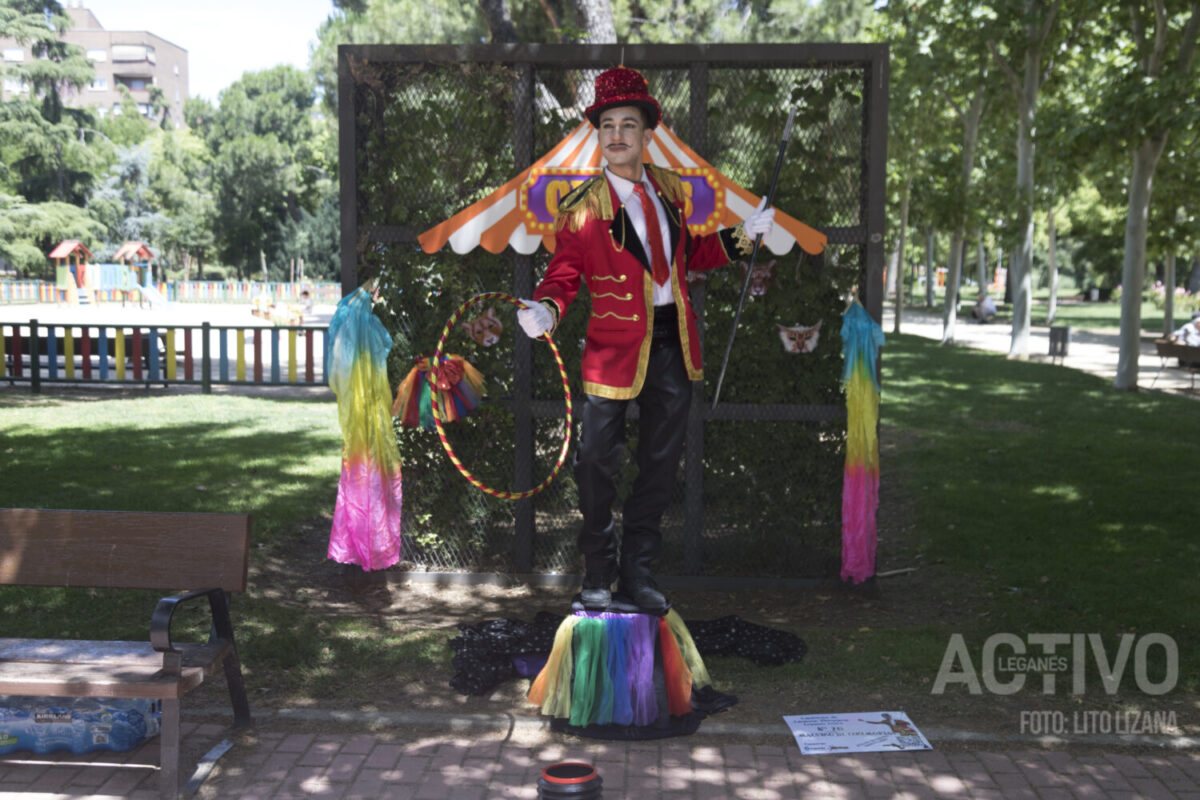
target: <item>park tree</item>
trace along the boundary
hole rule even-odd
[[[215,204],[212,193],[211,157],[204,140],[191,129],[161,131],[151,140],[152,156],[149,175],[151,190],[166,221],[157,235],[163,264],[181,269],[184,281],[191,279],[193,267],[198,270],[197,277],[203,280],[203,265],[215,255]]]
[[[102,184],[92,196],[89,203],[89,211],[105,226],[104,251],[112,253],[125,241],[155,241],[159,232],[165,227],[167,219],[158,209],[156,199],[151,188],[150,174],[151,152],[149,143],[124,147],[119,150],[117,160],[105,175]]]
[[[986,38],[985,43],[1011,90],[1016,103],[1017,130],[1016,141],[1017,164],[1016,185],[1018,244],[1011,260],[1010,274],[1013,288],[1012,330],[1009,357],[1028,358],[1032,303],[1032,280],[1035,207],[1035,140],[1038,104],[1043,87],[1053,74],[1056,54],[1062,49],[1070,49],[1070,42],[1093,12],[1088,0],[1075,0],[1064,8],[1065,0],[995,0],[987,6],[991,19],[981,28]]]
[[[908,3],[889,3],[871,24],[870,36],[891,42],[890,101],[888,119],[889,187],[894,187],[889,198],[890,216],[896,221],[893,227],[894,242],[888,260],[886,294],[896,298],[894,333],[900,333],[903,313],[904,274],[915,183],[918,196],[930,180],[932,166],[928,157],[931,144],[937,139],[940,126],[933,111],[940,101],[930,87],[932,79],[928,49],[933,33],[922,10]]]
[[[0,259],[9,263],[19,275],[46,280],[54,279],[53,266],[46,256],[53,245],[66,237],[87,241],[98,239],[104,234],[103,226],[84,209],[76,205],[52,200],[39,203],[29,203],[22,197],[0,191]]]
[[[924,23],[938,33],[929,46],[928,67],[932,85],[947,105],[955,127],[961,129],[961,142],[957,148],[957,174],[949,182],[944,196],[949,202],[947,221],[951,229],[944,303],[942,344],[952,343],[954,338],[967,232],[973,221],[978,225],[979,209],[975,201],[973,183],[980,132],[986,110],[993,100],[994,82],[991,78],[993,70],[986,52],[977,46],[977,30],[986,13],[976,5],[928,3],[923,9],[930,18]],[[932,289],[930,274],[927,278],[927,292]]]
[[[211,153],[218,248],[224,260],[235,265],[241,278],[270,258],[270,270],[277,278],[284,275],[281,232],[286,220],[301,221],[303,211],[311,212],[321,203],[323,163],[312,117],[315,95],[311,77],[291,66],[280,66],[265,71],[248,73],[221,93],[218,107],[206,119],[204,106],[193,104],[184,111],[199,124]],[[324,191],[332,191],[326,180]]]
[[[98,127],[111,143],[119,147],[128,147],[140,145],[150,137],[154,130],[153,124],[142,115],[135,98],[127,87],[120,85],[118,89],[120,100],[113,113],[100,122]]]
[[[1122,271],[1121,324],[1120,348],[1114,387],[1127,390],[1136,390],[1140,347],[1141,306],[1144,283],[1148,224],[1155,171],[1172,132],[1192,128],[1200,111],[1195,103],[1197,39],[1200,35],[1200,0],[1192,0],[1185,9],[1174,3],[1169,9],[1163,0],[1125,0],[1116,19],[1126,22],[1120,48],[1115,52],[1111,80],[1104,90],[1103,116],[1126,147],[1132,163],[1129,172]]]
[[[0,105],[0,149],[6,169],[3,183],[29,203],[52,201],[83,203],[92,182],[105,163],[84,144],[81,129],[95,128],[95,120],[91,110],[67,108],[62,95],[87,85],[92,79],[93,71],[81,48],[63,43],[58,34],[71,23],[59,3],[28,0],[0,0],[0,34],[30,48],[34,59],[18,64],[4,65],[4,78],[19,80],[26,89],[25,93]]]
[[[1157,255],[1162,261],[1162,287],[1155,287],[1162,299],[1164,316],[1163,335],[1175,331],[1175,290],[1186,282],[1186,271],[1191,255],[1200,252],[1200,195],[1196,191],[1195,176],[1200,173],[1200,124],[1193,120],[1187,129],[1175,130],[1157,166],[1147,234],[1147,255]],[[1187,320],[1186,312],[1179,317]],[[1178,258],[1182,255],[1182,269]]]

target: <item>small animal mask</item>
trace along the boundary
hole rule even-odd
[[[791,326],[777,325],[785,351],[792,354],[801,353],[810,353],[814,351],[818,344],[820,330],[823,320],[819,320],[816,324],[809,326],[801,325]]]
[[[494,309],[489,308],[486,312],[468,321],[460,323],[462,328],[466,331],[468,336],[481,346],[490,347],[498,343],[503,327]]]
[[[755,264],[751,278],[748,291],[751,296],[764,296],[774,283],[776,260],[772,260],[763,264]],[[743,281],[749,268],[748,262],[739,262],[742,271]]]

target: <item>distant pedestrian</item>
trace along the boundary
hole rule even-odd
[[[972,316],[981,324],[989,323],[997,316],[997,308],[994,300],[985,292],[981,292],[975,305],[972,310]]]
[[[1192,319],[1167,337],[1169,341],[1176,342],[1187,346],[1200,347],[1200,310],[1192,314]],[[1186,360],[1181,358],[1178,363],[1182,367],[1200,367],[1200,360]]]

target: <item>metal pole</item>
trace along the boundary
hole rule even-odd
[[[756,237],[744,281],[739,301],[725,351],[711,409],[715,410],[719,400],[720,392],[741,314],[751,281],[755,262],[763,237],[761,233]],[[787,120],[767,194],[765,208],[770,208],[786,148],[792,132],[796,110],[793,105]]]
[[[203,322],[201,328],[202,332],[201,349],[201,372],[202,394],[212,394],[211,369],[210,334],[211,327],[209,322]]]

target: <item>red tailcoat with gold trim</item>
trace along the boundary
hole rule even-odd
[[[555,314],[556,324],[579,291],[581,281],[587,281],[592,307],[582,359],[583,386],[586,393],[612,399],[631,399],[638,395],[644,383],[652,336],[653,314],[653,282],[649,260],[630,220],[608,181],[601,175],[584,183],[561,200],[557,222],[555,254],[532,298],[545,303]],[[679,332],[689,380],[702,379],[702,357],[696,317],[687,293],[688,272],[713,269],[750,253],[753,244],[740,225],[696,238],[689,232],[684,215],[686,196],[678,174],[646,163],[645,168],[666,211],[673,258],[671,288],[678,314]]]

